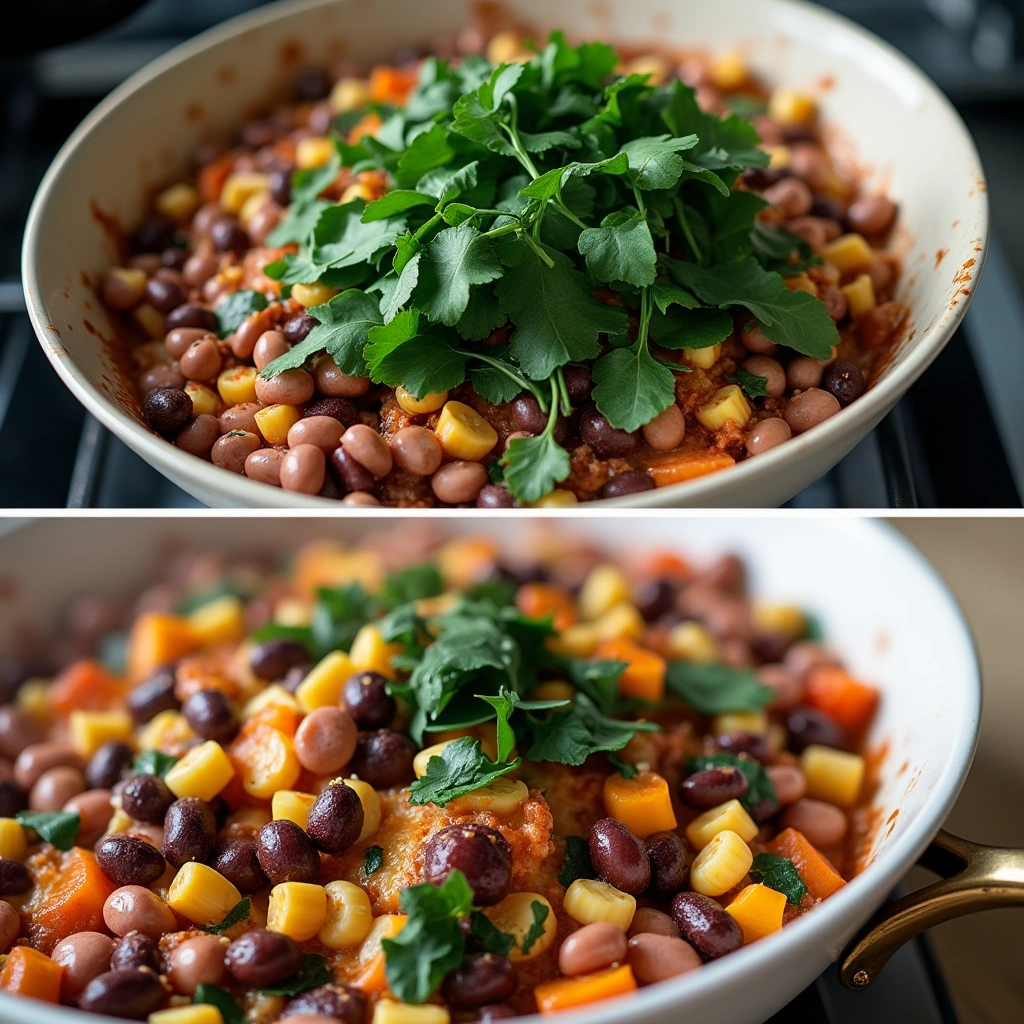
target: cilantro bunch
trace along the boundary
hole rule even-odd
[[[596,406],[615,428],[635,431],[674,403],[675,377],[688,366],[660,358],[651,349],[700,349],[721,343],[734,329],[732,309],[747,310],[770,340],[817,359],[827,357],[838,333],[823,304],[812,295],[787,290],[781,273],[802,268],[811,255],[797,238],[756,221],[765,200],[734,186],[741,171],[768,164],[753,126],[736,116],[719,117],[699,110],[693,90],[679,82],[654,87],[641,75],[613,78],[618,59],[612,47],[597,42],[571,48],[558,32],[530,63],[495,66],[476,56],[454,66],[429,58],[405,109],[376,108],[382,127],[353,144],[340,140],[328,166],[295,174],[290,212],[267,241],[298,248],[265,268],[284,287],[319,282],[342,291],[327,303],[307,310],[318,323],[304,341],[261,371],[269,378],[326,350],[342,371],[406,389],[416,396],[454,389],[468,380],[483,399],[497,405],[528,391],[549,419],[539,436],[514,440],[503,458],[505,481],[519,501],[535,501],[570,474],[569,455],[553,439],[557,416],[571,411],[562,368],[579,363],[591,368]],[[320,197],[342,168],[385,171],[394,188],[375,202],[330,203]],[[492,348],[480,344],[508,324],[509,342]]]

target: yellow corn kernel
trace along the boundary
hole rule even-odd
[[[569,683],[563,680],[549,680],[539,684],[531,691],[530,699],[543,701],[558,700],[572,700],[575,696],[575,688]]]
[[[210,647],[239,642],[244,636],[246,630],[242,603],[236,595],[223,595],[195,609],[187,618],[189,627],[203,646]]]
[[[186,222],[198,208],[201,203],[201,197],[197,191],[192,185],[182,182],[170,186],[162,191],[157,197],[154,204],[157,211],[160,215],[178,223]]]
[[[234,778],[235,770],[228,756],[218,742],[210,740],[190,749],[170,770],[163,780],[178,799],[192,796],[209,802]]]
[[[76,752],[83,758],[89,758],[104,744],[110,741],[130,742],[133,730],[132,718],[126,711],[96,711],[74,710],[69,715],[69,730],[71,743]]]
[[[167,903],[173,910],[194,924],[205,925],[222,921],[228,913],[242,898],[238,890],[230,881],[206,864],[192,861],[185,864],[178,870],[168,890]]]
[[[269,800],[277,790],[293,787],[303,770],[295,752],[292,738],[280,730],[266,727],[261,732],[258,748],[254,751],[255,757],[246,761],[241,767],[240,776],[243,788],[249,795],[262,800]]]
[[[743,935],[744,943],[749,943],[782,929],[783,916],[787,900],[784,894],[770,888],[762,883],[747,885],[725,909],[739,924]]]
[[[719,896],[736,886],[746,875],[752,863],[753,855],[747,843],[734,831],[727,830],[718,833],[700,851],[691,866],[690,885],[693,890],[707,896]]]
[[[30,679],[20,686],[15,701],[18,708],[40,723],[47,723],[50,718],[50,704],[49,700],[50,680]]]
[[[636,907],[636,901],[634,897],[617,889],[604,881],[583,878],[574,880],[564,894],[563,908],[568,915],[582,925],[598,922],[609,922],[624,931],[629,929]]]
[[[479,461],[494,447],[498,439],[496,431],[484,418],[471,407],[459,401],[448,401],[443,408],[434,432],[445,453],[452,458],[473,461]]]
[[[629,602],[622,602],[604,613],[593,624],[599,641],[613,640],[625,637],[632,639],[641,639],[646,629],[646,625],[642,616],[636,606]]]
[[[373,924],[371,904],[368,895],[359,885],[346,881],[332,881],[325,886],[326,898],[326,915],[317,937],[320,943],[330,949],[342,949],[358,945],[367,937]]]
[[[329,96],[329,103],[335,114],[364,109],[370,103],[370,93],[369,86],[366,80],[352,77],[348,77],[337,80]]]
[[[785,127],[795,127],[810,124],[817,117],[817,103],[805,94],[790,89],[780,88],[774,91],[769,100],[767,110],[768,116],[779,125]]]
[[[489,783],[448,803],[446,808],[454,813],[487,812],[501,816],[511,815],[525,802],[529,794],[527,786],[522,781],[510,779],[506,776],[502,776]]]
[[[224,1024],[223,1017],[220,1010],[214,1005],[207,1003],[190,1003],[169,1008],[151,1013],[147,1019],[148,1024]]]
[[[301,710],[296,697],[285,689],[282,685],[275,683],[258,692],[244,704],[241,710],[241,717],[246,720],[268,707],[286,707],[297,712]]]
[[[191,381],[186,383],[184,390],[191,397],[194,415],[206,414],[218,415],[221,409],[221,402],[216,392],[206,385]]]
[[[316,800],[313,794],[292,790],[281,790],[273,794],[271,805],[272,819],[285,819],[293,822],[305,831],[307,826],[309,812]]]
[[[616,566],[609,564],[602,564],[595,567],[588,575],[581,589],[578,600],[578,606],[582,618],[589,620],[596,619],[620,603],[629,601],[631,597],[631,588],[630,583],[624,572]]]
[[[217,390],[222,400],[229,405],[252,403],[257,402],[256,387],[257,370],[253,366],[239,366],[224,370],[217,376]]]
[[[786,277],[784,282],[788,290],[792,292],[799,291],[807,293],[817,298],[818,290],[816,285],[810,278],[805,271],[797,274]]]
[[[333,289],[319,282],[309,284],[297,284],[292,287],[291,297],[294,301],[305,307],[312,307],[326,303],[338,293],[337,289]]]
[[[844,808],[849,808],[855,804],[860,793],[865,771],[865,762],[862,756],[820,745],[812,744],[805,748],[800,757],[800,766],[805,776],[808,797],[828,802]]]
[[[387,998],[382,998],[375,1004],[371,1024],[450,1024],[450,1012],[446,1007],[430,1003],[418,1004],[406,1004]]]
[[[163,338],[166,332],[164,314],[148,303],[142,303],[133,310],[132,317],[151,339],[158,339]]]
[[[254,193],[246,200],[238,214],[237,218],[241,227],[248,229],[250,223],[264,206],[272,199],[270,191],[260,191]]]
[[[289,430],[302,416],[302,410],[297,406],[282,404],[274,404],[257,410],[254,417],[261,434],[269,444],[280,446],[286,444]]]
[[[137,750],[166,750],[176,748],[194,739],[194,734],[183,715],[179,711],[167,710],[157,714],[150,722],[141,728],[137,735]]]
[[[807,630],[807,620],[805,612],[797,605],[755,602],[752,609],[752,623],[758,632],[776,634],[794,642],[804,636]]]
[[[858,319],[873,311],[877,304],[871,277],[866,273],[860,275],[847,285],[842,286],[841,290],[846,295],[849,313],[853,319]]]
[[[758,827],[738,800],[733,799],[706,811],[690,822],[686,829],[686,837],[697,850],[705,849],[716,835],[728,831],[739,836],[745,842],[750,842],[758,833]]]
[[[523,49],[524,42],[522,36],[517,32],[509,30],[498,33],[491,39],[487,46],[486,53],[487,60],[493,64],[501,64],[514,62]]]
[[[329,163],[335,152],[335,148],[331,139],[325,136],[312,136],[301,139],[296,146],[295,162],[298,169],[308,169],[321,167]]]
[[[597,647],[599,640],[596,629],[592,623],[579,623],[568,627],[557,636],[549,639],[547,645],[553,652],[565,655],[584,658],[589,657]]]
[[[277,602],[274,608],[273,621],[278,624],[288,626],[309,626],[312,616],[312,608],[309,603],[297,598],[284,598]]]
[[[528,892],[511,893],[495,905],[485,908],[483,912],[499,930],[515,939],[516,943],[508,955],[510,960],[517,962],[533,959],[548,949],[555,940],[558,928],[556,916],[548,900],[540,894]],[[535,921],[533,907],[534,902],[538,903],[548,911],[543,923],[543,932],[530,947],[529,953],[524,955],[522,951],[523,940]]]
[[[682,660],[698,663],[709,663],[718,661],[720,655],[719,646],[708,630],[702,625],[694,621],[685,621],[672,628],[667,637],[668,652],[673,659]]]
[[[447,740],[427,747],[418,752],[414,758],[413,764],[414,772],[417,778],[423,777],[427,771],[427,766],[430,759],[435,756],[440,757],[443,751],[453,740]]]
[[[269,180],[267,175],[259,172],[238,172],[230,174],[225,181],[221,192],[220,203],[229,213],[237,215],[249,197],[256,193],[269,190]]]
[[[654,54],[645,54],[637,57],[625,63],[622,69],[622,75],[627,76],[633,74],[646,75],[650,85],[659,85],[664,82],[669,72],[667,64],[662,57]]]
[[[137,267],[111,267],[107,272],[107,277],[114,278],[125,286],[124,292],[126,300],[117,305],[117,309],[124,310],[141,302],[143,297],[148,278],[147,273]]]
[[[750,421],[751,408],[739,385],[731,384],[717,390],[708,402],[698,407],[696,415],[699,422],[707,429],[711,431],[717,430],[730,420],[742,429]]]
[[[110,820],[107,825],[104,835],[110,835],[117,834],[132,830],[135,826],[134,820],[122,809],[118,808],[114,812]]]
[[[403,387],[399,386],[395,391],[395,397],[402,409],[413,415],[423,415],[439,410],[444,406],[448,399],[448,392],[427,393],[421,398],[417,398]]]
[[[854,233],[848,233],[837,238],[823,247],[820,254],[825,261],[843,272],[862,270],[866,270],[872,261],[873,255],[872,247],[862,235]]]
[[[535,508],[558,508],[571,507],[578,504],[578,500],[574,492],[564,489],[556,488],[536,501],[529,504],[528,507]]]
[[[770,157],[769,169],[782,169],[790,167],[792,163],[792,151],[789,146],[781,145],[765,145],[761,147]]]
[[[382,815],[380,798],[377,792],[368,782],[355,778],[336,780],[354,789],[363,807],[363,827],[356,842],[363,842],[375,834],[380,825]]]
[[[355,671],[375,671],[393,681],[396,677],[395,671],[391,666],[391,658],[401,652],[401,645],[396,643],[385,643],[378,627],[374,624],[370,623],[363,626],[356,635],[350,650],[349,657]]]
[[[767,716],[762,712],[732,712],[720,714],[714,717],[711,724],[712,735],[719,736],[735,732],[743,732],[761,735],[766,734],[768,727]]]
[[[721,356],[722,344],[717,344],[712,346],[697,349],[687,348],[682,349],[682,357],[692,365],[704,369],[711,369]]]
[[[21,861],[27,850],[27,842],[24,828],[15,818],[0,818],[0,857],[7,859]]]
[[[317,884],[290,881],[277,884],[271,890],[267,913],[267,929],[287,935],[298,942],[308,941],[315,937],[326,920],[327,898],[324,887]]]
[[[375,200],[378,196],[378,192],[367,182],[354,182],[345,189],[340,198],[340,202],[342,205],[356,199],[362,199],[368,202]]]
[[[306,676],[295,691],[295,697],[301,709],[308,712],[320,707],[339,705],[343,684],[357,672],[348,655],[342,651],[334,651],[325,656]]]
[[[720,89],[730,91],[738,89],[747,81],[748,71],[744,57],[738,50],[729,50],[715,57],[708,66],[708,76],[711,84]]]

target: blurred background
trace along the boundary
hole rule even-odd
[[[826,4],[885,38],[923,68],[957,105],[977,141],[988,177],[994,235],[985,273],[963,327],[895,411],[842,464],[793,500],[797,507],[1020,507],[1024,496],[1024,405],[1019,396],[1024,374],[1024,190],[1019,185],[1024,149],[1024,0],[829,0]],[[188,507],[197,504],[123,447],[83,411],[48,366],[24,313],[18,268],[20,241],[32,195],[49,162],[72,130],[106,93],[152,58],[208,27],[260,4],[250,0],[35,0],[6,6],[0,46],[0,355],[0,506],[13,507]],[[952,410],[967,413],[966,428],[951,430]]]

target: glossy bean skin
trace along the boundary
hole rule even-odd
[[[790,400],[784,411],[784,418],[795,434],[799,434],[813,428],[840,411],[840,404],[836,398],[828,392],[812,387]]]
[[[268,380],[261,376],[257,376],[255,385],[257,397],[264,405],[280,404],[301,406],[311,398],[315,390],[313,378],[302,369],[289,369]]]
[[[0,900],[0,952],[7,953],[19,935],[21,924],[20,914],[6,901]]]
[[[177,927],[176,918],[166,903],[150,890],[137,885],[129,885],[117,889],[106,900],[103,910],[104,921],[109,930],[120,937],[132,931],[138,931],[156,941],[166,932],[174,931]]]
[[[781,823],[784,828],[793,828],[802,833],[816,848],[828,847],[842,842],[848,832],[848,821],[844,811],[824,801],[800,798],[786,808],[781,817]]]
[[[163,855],[176,869],[190,861],[207,862],[215,847],[217,826],[213,811],[207,803],[195,797],[187,797],[174,801],[168,808],[164,822]]]
[[[785,218],[789,220],[809,213],[813,202],[813,194],[807,184],[795,177],[787,177],[765,189],[762,195],[773,206],[780,210]]]
[[[739,333],[742,344],[749,351],[761,355],[771,355],[777,352],[780,346],[767,338],[757,326],[746,330],[741,330]]]
[[[133,775],[125,782],[121,792],[122,807],[127,814],[134,819],[148,824],[163,825],[166,812],[175,798],[162,779],[153,775]]]
[[[193,344],[205,338],[215,340],[215,336],[203,329],[191,327],[180,327],[168,331],[164,339],[164,346],[169,355],[175,359],[180,359]]]
[[[364,816],[362,803],[355,790],[344,784],[328,786],[317,798],[309,812],[306,832],[320,850],[333,855],[344,853],[356,842],[363,828]]]
[[[743,772],[733,766],[716,766],[696,772],[684,779],[679,788],[680,799],[689,806],[701,810],[709,809],[732,799],[738,799],[746,793],[749,783]]]
[[[213,688],[207,688],[198,691],[189,696],[182,705],[182,713],[193,731],[204,740],[213,740],[226,746],[237,734],[239,726],[238,716],[232,704],[223,691]]]
[[[277,449],[261,449],[251,453],[247,456],[243,467],[245,475],[251,479],[273,486],[281,486],[281,467],[286,453]]]
[[[149,843],[138,837],[125,834],[115,834],[106,838],[96,850],[97,863],[106,876],[118,886],[138,886],[147,887],[155,883],[164,873],[166,866],[164,856]]]
[[[515,501],[507,487],[496,484],[486,484],[479,492],[476,499],[477,507],[482,508],[510,508],[515,507]]]
[[[366,781],[375,788],[384,789],[402,785],[413,778],[413,761],[416,749],[410,738],[401,733],[385,729],[360,736],[349,769],[351,773]]]
[[[26,867],[19,861],[8,858],[0,857],[0,897],[16,896],[27,892],[33,887],[32,879]]]
[[[80,1009],[94,1013],[137,1020],[144,1020],[164,1003],[164,991],[156,974],[144,971],[109,971],[91,980],[79,996],[78,1005]]]
[[[693,892],[684,892],[676,895],[672,902],[672,917],[680,929],[683,938],[706,960],[716,959],[739,948],[743,942],[740,926],[717,902],[706,896]]]
[[[754,355],[745,360],[741,367],[749,373],[762,378],[766,381],[767,392],[770,397],[779,397],[784,394],[787,384],[786,372],[777,361],[767,356],[758,356]]]
[[[175,388],[164,387],[151,390],[144,396],[142,404],[145,417],[150,426],[159,433],[165,436],[175,435],[187,424],[194,414],[192,400],[185,391]]]
[[[341,446],[345,451],[378,479],[391,471],[393,464],[391,451],[381,435],[366,424],[359,423],[347,428],[341,438]]]
[[[566,976],[589,974],[625,960],[627,949],[626,933],[614,925],[607,922],[594,922],[578,929],[566,938],[559,949],[558,958],[559,970]]]
[[[671,451],[678,447],[685,435],[685,418],[682,411],[677,404],[672,404],[642,428],[642,433],[645,440],[650,447],[658,451]]]
[[[595,405],[584,410],[580,423],[580,431],[583,441],[588,444],[599,458],[624,458],[636,451],[639,441],[639,432],[630,432],[612,427],[608,420],[597,410]]]
[[[210,456],[214,465],[234,473],[243,474],[247,458],[262,447],[262,441],[254,432],[233,430],[219,438],[212,446]]]
[[[284,678],[288,670],[309,660],[309,652],[303,644],[285,637],[278,637],[261,642],[250,652],[249,663],[250,671],[258,678],[267,682],[273,682]]]
[[[467,956],[461,965],[447,975],[442,985],[441,993],[446,1002],[455,1007],[470,1008],[507,999],[514,993],[518,982],[515,968],[507,958],[493,953],[478,953]]]
[[[318,363],[315,371],[316,389],[324,395],[350,398],[359,397],[368,391],[371,383],[368,378],[345,374],[340,371],[329,356]]]
[[[653,897],[662,900],[667,900],[686,887],[689,877],[689,869],[692,858],[679,835],[673,832],[663,832],[653,834],[644,840],[651,868],[651,880],[648,891]]]
[[[145,371],[137,380],[138,388],[143,396],[155,389],[163,387],[182,389],[186,382],[185,377],[175,365],[167,364],[158,364]]]
[[[299,994],[288,1001],[282,1013],[282,1019],[287,1019],[293,1024],[302,1024],[303,1021],[316,1022],[329,1020],[333,1024],[364,1024],[367,1010],[367,1001],[365,995],[356,988],[350,988],[337,984],[329,983]]]
[[[499,902],[508,894],[511,883],[512,863],[512,848],[503,835],[495,829],[482,825],[468,823],[464,825],[449,825],[432,835],[425,845],[423,865],[424,880],[441,886],[452,870],[462,870],[474,892],[475,902],[481,905],[491,905]]]
[[[284,819],[277,819],[262,826],[257,839],[257,850],[260,867],[272,884],[289,881],[317,883],[320,871],[320,857],[316,846],[311,838],[294,822]]]
[[[605,818],[596,822],[591,828],[588,842],[591,859],[595,870],[601,879],[621,891],[635,896],[641,894],[651,882],[651,865],[646,849],[642,841],[620,822],[612,818]]]
[[[159,713],[166,710],[177,710],[180,706],[180,702],[175,695],[175,674],[173,668],[164,666],[158,669],[146,680],[132,689],[126,699],[126,705],[135,726],[144,725]]]
[[[205,382],[209,382],[215,379],[222,368],[223,362],[216,340],[211,337],[207,337],[193,342],[185,352],[179,357],[179,369],[186,379]]]
[[[775,765],[766,767],[765,771],[775,790],[779,804],[784,807],[800,800],[806,791],[806,780],[801,770],[796,765]]]
[[[302,952],[299,946],[288,936],[263,929],[254,929],[244,934],[230,944],[225,952],[225,963],[228,971],[234,979],[242,984],[258,988],[273,985],[297,971],[302,961]]]
[[[401,429],[395,433],[391,439],[390,446],[394,462],[399,468],[416,476],[430,476],[441,466],[443,451],[433,432],[423,427],[413,425]]]
[[[645,984],[650,984],[678,976],[701,966],[703,962],[699,953],[683,939],[670,936],[644,933],[629,939],[626,960],[630,965],[637,980]]]
[[[628,939],[640,934],[653,934],[680,937],[680,931],[673,919],[666,914],[653,908],[645,907],[638,907],[635,912],[627,934]]]
[[[41,742],[27,746],[18,754],[14,764],[14,781],[26,792],[30,791],[42,774],[55,767],[66,766],[78,768],[82,760],[69,745],[57,742]]]
[[[221,435],[221,428],[217,417],[204,413],[195,416],[188,424],[179,431],[174,440],[175,445],[185,451],[200,458],[204,458],[208,456],[217,440]]]
[[[317,494],[323,486],[326,470],[326,460],[322,449],[311,444],[301,444],[286,452],[281,462],[280,475],[280,483],[284,490],[308,494]]]
[[[11,759],[17,758],[26,748],[38,744],[41,738],[39,725],[26,712],[12,705],[0,706],[0,756]]]
[[[793,431],[787,422],[780,417],[769,417],[756,423],[747,436],[745,444],[748,454],[753,455],[761,454],[792,438]]]
[[[260,432],[254,415],[261,407],[259,403],[251,402],[231,406],[220,413],[218,420],[220,431],[224,434],[236,431],[240,431],[260,436]]]
[[[805,391],[819,386],[826,363],[824,361],[805,356],[798,356],[791,361],[786,371],[786,382],[791,390],[798,391]]]
[[[847,210],[847,223],[853,231],[869,236],[882,234],[891,227],[896,213],[895,204],[885,196],[876,195],[863,197],[854,201]]]
[[[613,476],[600,491],[600,498],[607,499],[622,497],[650,490],[655,488],[655,482],[648,474],[638,471],[629,471]]]
[[[130,931],[115,943],[111,956],[111,970],[126,971],[147,968],[155,972],[159,971],[160,965],[159,948],[156,940],[138,931]]]
[[[381,507],[381,502],[373,495],[363,491],[353,491],[341,498],[341,504],[346,506],[355,507]]]
[[[636,605],[641,614],[646,621],[656,621],[673,610],[679,589],[674,583],[668,580],[660,579],[645,581],[634,588],[633,598]]]
[[[257,844],[255,840],[242,838],[232,840],[219,847],[210,862],[211,866],[231,882],[244,895],[250,894],[266,885],[268,880],[260,865]]]
[[[859,368],[851,363],[838,362],[831,364],[825,368],[820,383],[821,388],[834,396],[843,409],[862,395],[867,388],[863,374]]]
[[[815,709],[801,706],[793,710],[786,719],[786,726],[789,738],[789,748],[795,753],[799,754],[809,745],[817,744],[845,750],[847,746],[845,735],[842,730],[832,719]]]
[[[290,449],[305,444],[310,444],[320,449],[327,455],[339,446],[344,429],[341,423],[335,417],[323,416],[307,416],[297,421],[288,431],[287,440]]]
[[[65,1002],[74,1003],[88,983],[98,976],[110,970],[110,959],[114,944],[111,938],[99,932],[85,931],[75,933],[58,942],[51,953],[51,959],[65,968],[61,978],[61,997]]]
[[[350,714],[337,707],[321,707],[315,709],[305,716],[296,731],[294,743],[296,755],[303,767],[317,775],[325,776],[335,774],[348,764],[355,752],[358,735],[357,727]]]
[[[225,975],[225,952],[228,945],[226,940],[210,935],[201,935],[184,941],[174,948],[168,956],[168,977],[175,991],[183,995],[193,995],[200,984],[220,985]]]
[[[365,730],[385,728],[390,724],[397,710],[396,700],[388,692],[388,680],[378,672],[366,671],[355,674],[347,680],[343,686],[341,696],[343,704],[357,726]]]
[[[431,479],[431,487],[436,497],[442,502],[455,505],[474,500],[488,481],[487,471],[481,463],[458,460],[444,465],[434,473]]]
[[[253,352],[253,362],[257,369],[261,370],[272,361],[290,350],[291,345],[282,332],[278,330],[268,330],[261,334],[257,340]]]
[[[269,310],[263,310],[247,317],[235,332],[228,340],[232,352],[237,358],[246,360],[252,357],[259,338],[263,336],[272,325]]]
[[[86,790],[86,782],[84,776],[78,768],[69,766],[58,766],[43,773],[36,782],[29,795],[29,808],[33,811],[59,811],[67,801]]]
[[[338,447],[331,455],[330,459],[332,468],[341,487],[353,494],[372,491],[375,485],[375,480],[372,473],[363,466],[342,447]]]

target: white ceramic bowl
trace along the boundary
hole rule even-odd
[[[826,634],[854,673],[881,686],[883,697],[868,743],[885,751],[875,805],[882,827],[872,836],[866,868],[826,902],[779,933],[680,978],[645,989],[627,999],[592,1005],[564,1016],[565,1024],[671,1024],[700,1019],[721,1024],[755,1024],[782,1007],[828,966],[906,872],[941,825],[961,787],[974,751],[980,711],[980,681],[971,638],[953,598],[921,554],[891,528],[873,521],[796,519],[689,519],[645,517],[643,521],[588,517],[572,522],[573,537],[591,537],[611,547],[635,551],[654,546],[680,550],[697,561],[734,550],[749,562],[754,593],[800,603],[820,616]],[[354,538],[380,521],[293,519],[286,533],[259,519],[86,519],[40,521],[0,540],[0,650],[10,650],[17,631],[47,623],[71,596],[94,592],[129,595],[156,577],[170,540],[228,552],[283,552],[313,534]],[[446,516],[440,525],[449,534],[488,532],[510,546],[536,523],[493,516],[471,522]],[[77,1011],[32,1004],[37,1024],[87,1024]],[[27,1004],[0,994],[0,1021],[24,1021]]]
[[[869,187],[884,188],[899,204],[898,246],[906,260],[898,295],[912,310],[903,341],[880,379],[866,395],[825,423],[770,452],[718,474],[617,500],[611,504],[645,507],[767,507],[783,503],[839,461],[878,423],[942,349],[968,305],[984,261],[988,231],[985,183],[977,152],[961,120],[935,86],[893,49],[834,13],[791,0],[633,0],[602,3],[514,0],[501,6],[540,31],[562,26],[570,36],[716,51],[737,46],[763,79],[808,91],[818,98],[831,131],[864,170]],[[301,0],[265,7],[203,34],[152,63],[115,90],[72,135],[46,174],[29,215],[23,255],[23,278],[34,328],[55,369],[88,410],[143,458],[191,494],[211,506],[337,508],[337,503],[261,485],[182,452],[150,432],[118,360],[113,328],[94,292],[94,284],[118,257],[103,221],[132,226],[142,218],[154,187],[175,179],[200,141],[236,131],[249,114],[287,93],[290,78],[301,63],[323,64],[349,51],[368,61],[388,59],[400,44],[428,42],[465,24],[475,6],[472,0]]]

